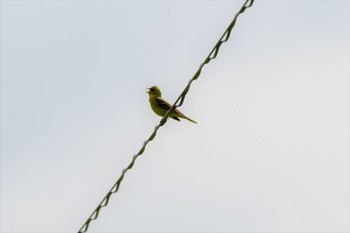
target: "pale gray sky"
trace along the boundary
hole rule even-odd
[[[256,0],[253,6],[240,16],[228,43],[223,45],[217,58],[204,69],[200,78],[193,85],[181,110],[199,123],[168,121],[125,178],[118,193],[112,197],[108,206],[102,210],[97,221],[93,221],[88,232],[350,232],[349,90],[350,62],[350,2],[334,0],[294,1]],[[2,0],[1,8],[1,232],[76,232],[111,187],[160,119],[150,109],[145,88],[156,84],[162,89],[164,98],[171,102],[175,100],[242,5],[245,0],[223,1],[77,1],[40,0],[32,1]]]

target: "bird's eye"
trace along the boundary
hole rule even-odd
[[[152,91],[152,92],[156,90],[153,88],[151,88],[150,91]]]

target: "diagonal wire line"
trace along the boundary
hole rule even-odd
[[[78,233],[83,233],[87,231],[91,222],[92,221],[98,218],[101,208],[102,208],[108,205],[110,198],[112,194],[118,192],[121,183],[127,171],[131,169],[134,165],[136,160],[139,156],[143,154],[148,143],[154,139],[156,135],[159,128],[164,125],[167,121],[168,116],[175,108],[180,107],[183,103],[193,81],[197,80],[200,75],[202,70],[204,66],[217,57],[221,45],[229,39],[232,30],[236,23],[238,16],[244,12],[248,8],[252,6],[255,0],[246,0],[244,4],[241,8],[236,14],[234,18],[226,30],[216,44],[194,75],[190,80],[185,88],[180,95],[176,100],[173,105],[167,112],[161,120],[159,124],[155,127],[153,132],[148,139],[144,141],[143,145],[136,155],[134,155],[130,163],[122,172],[118,179],[107,194],[102,200],[97,207],[92,213],[79,230]]]

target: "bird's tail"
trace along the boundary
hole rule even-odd
[[[183,116],[184,119],[186,119],[191,122],[197,124],[197,122],[186,116]]]

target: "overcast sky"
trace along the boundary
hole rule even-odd
[[[349,88],[350,66],[350,2],[335,0],[256,0],[253,6],[240,16],[229,41],[222,46],[218,58],[205,67],[200,78],[194,82],[181,110],[199,123],[169,120],[126,176],[118,193],[112,196],[109,205],[101,211],[98,219],[91,224],[88,232],[350,232]],[[161,119],[150,110],[145,87],[158,85],[169,102],[173,103],[242,5],[245,0],[221,1],[134,1],[2,0],[1,8],[1,232],[76,232],[102,199]]]

